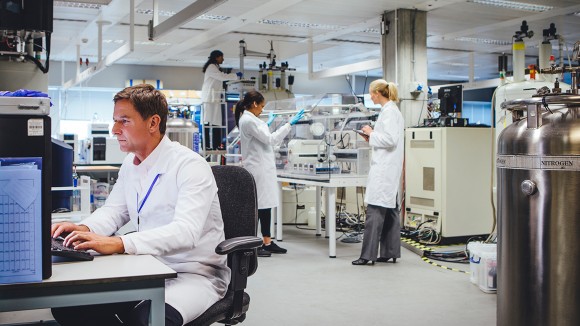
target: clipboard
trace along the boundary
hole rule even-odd
[[[365,133],[361,130],[354,130],[356,133],[364,137],[369,137],[369,135]]]

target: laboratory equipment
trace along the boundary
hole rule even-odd
[[[540,78],[525,80],[525,47],[524,38],[534,36],[533,32],[529,31],[526,21],[523,21],[520,31],[515,31],[513,47],[513,77],[510,83],[503,83],[495,90],[495,101],[494,105],[495,109],[495,134],[496,144],[502,130],[508,126],[513,122],[512,115],[501,107],[501,103],[511,100],[529,98],[535,94],[537,90],[543,87],[551,87],[554,81],[550,74],[542,74]],[[540,50],[539,55],[540,70],[550,67],[549,62],[552,50],[552,46],[549,40],[556,38],[555,29],[545,30],[543,39],[539,46]],[[560,82],[560,87],[564,90],[569,90],[571,86]],[[507,62],[500,66],[502,71],[507,70]]]
[[[4,267],[8,266],[9,273],[0,273],[0,279],[21,274],[40,275],[42,280],[48,278],[52,275],[50,252],[51,198],[50,187],[52,174],[51,121],[49,116],[50,99],[39,97],[0,97],[0,168],[1,173],[0,182],[0,206],[11,207],[11,210],[5,210],[0,213],[4,222],[0,227],[6,236],[0,239],[0,244],[5,254],[0,257],[0,265]],[[19,242],[14,242],[17,236],[21,238]]]
[[[525,79],[525,44],[522,36],[525,35],[523,31],[516,31],[514,37],[517,36],[513,44],[513,68],[514,72],[511,82],[506,82],[502,78],[502,85],[497,87],[493,101],[494,119],[493,125],[495,132],[494,138],[495,140],[494,145],[497,147],[499,137],[502,131],[513,123],[512,114],[505,109],[502,108],[501,104],[506,101],[530,98],[543,88],[560,88],[559,92],[565,92],[570,91],[570,85],[559,81],[558,75],[547,73],[541,73],[539,77],[535,79]],[[555,27],[551,26],[549,29],[544,31],[544,37],[539,46],[539,64],[540,72],[548,68],[554,67],[553,55],[551,57],[552,49],[550,40],[556,38],[560,40],[560,49],[562,48],[561,37],[555,35]],[[493,198],[497,205],[496,174],[495,164],[497,151],[493,150],[493,156],[494,167],[493,170],[494,175],[493,180]],[[507,61],[499,67],[504,71],[507,70]],[[523,30],[527,32],[527,27],[522,22]],[[560,63],[563,63],[561,56]]]
[[[449,116],[454,116],[461,113],[462,109],[463,95],[463,85],[452,85],[450,86],[440,87],[438,91],[438,98],[440,101],[440,111],[442,117]]]
[[[170,112],[167,122],[166,134],[170,140],[178,142],[184,146],[191,149],[196,152],[200,153],[200,138],[198,124],[191,119],[176,110]]]
[[[498,299],[497,326],[576,325],[580,319],[579,300],[580,284],[577,280],[580,267],[580,248],[573,244],[577,241],[580,224],[580,204],[578,197],[580,186],[580,98],[577,87],[577,67],[554,67],[541,72],[567,70],[572,72],[572,88],[569,94],[550,92],[525,99],[504,102],[501,107],[510,111],[514,122],[503,130],[498,140],[497,156],[498,222]]]
[[[270,112],[274,112],[276,117],[273,122],[271,128],[276,130],[280,124],[288,122],[290,118],[304,108],[305,117],[294,125],[291,132],[280,146],[275,148],[276,160],[276,165],[279,170],[279,175],[290,177],[295,176],[306,176],[318,179],[328,179],[335,175],[367,175],[370,165],[370,147],[363,137],[355,132],[365,125],[373,125],[378,113],[367,110],[353,95],[333,94],[324,94],[315,96],[308,96],[283,100],[267,102],[261,117],[267,119]]]
[[[85,164],[121,164],[126,157],[127,153],[121,151],[117,137],[91,137],[86,139],[80,140],[79,145],[79,162]]]
[[[23,0],[21,1],[2,1],[0,5],[0,77],[0,90],[14,91],[20,89],[37,90],[47,92],[48,88],[48,76],[51,46],[51,35],[53,28],[53,0],[38,1],[34,0]],[[45,60],[40,59],[44,56]]]
[[[127,153],[121,151],[117,138],[110,135],[109,127],[109,123],[105,122],[92,122],[89,126],[89,138],[79,140],[79,158],[78,162],[82,164],[121,164],[126,157]]]
[[[459,127],[452,128],[444,127],[433,128],[408,128],[405,132],[405,204],[404,227],[408,229],[429,228],[437,232],[439,238],[433,238],[431,242],[438,242],[443,238],[490,234],[493,227],[492,209],[489,192],[491,185],[491,144],[489,140],[492,134],[491,128]]]
[[[276,55],[273,48],[273,41],[270,41],[270,50],[267,54],[255,51],[247,50],[247,45],[245,40],[239,41],[240,53],[240,71],[244,74],[244,59],[246,56],[259,57],[263,57],[270,60],[259,65],[259,77],[257,81],[252,79],[242,79],[227,82],[227,91],[230,93],[238,93],[242,99],[244,93],[250,90],[258,90],[264,97],[267,102],[272,101],[293,98],[292,87],[294,80],[294,75],[287,75],[287,71],[294,71],[294,68],[290,68],[288,62],[282,62],[278,66],[276,60]]]

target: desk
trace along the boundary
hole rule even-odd
[[[322,177],[314,175],[311,176],[307,175],[281,174],[279,172],[277,180],[279,183],[279,198],[282,198],[282,182],[286,182],[299,184],[316,186],[316,235],[321,236],[321,220],[320,216],[321,200],[320,196],[321,186],[327,189],[325,196],[327,217],[326,225],[326,237],[329,238],[329,258],[336,258],[336,192],[336,188],[341,187],[351,187],[366,186],[367,179],[367,175],[332,175],[329,180],[327,176]],[[280,205],[276,210],[276,220],[277,224],[276,231],[276,238],[279,242],[283,240],[282,227],[283,221],[282,208]]]
[[[93,261],[79,262],[70,262],[53,264],[51,278],[38,283],[24,283],[0,285],[0,312],[12,311],[106,303],[145,300],[151,300],[150,325],[163,325],[165,321],[165,279],[177,277],[177,273],[150,255],[113,255],[109,256],[96,256]]]

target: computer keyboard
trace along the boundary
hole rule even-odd
[[[78,250],[68,247],[64,246],[63,243],[64,239],[60,237],[56,238],[51,238],[51,255],[55,256],[64,257],[72,260],[89,261],[93,260],[95,258],[91,254],[86,251]]]

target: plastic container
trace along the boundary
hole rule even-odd
[[[479,265],[478,278],[478,285],[481,290],[486,293],[495,293],[497,289],[497,254],[494,250],[494,252],[481,252],[481,261]]]
[[[104,182],[97,182],[94,191],[94,199],[95,209],[102,207],[108,197],[110,187],[108,183]]]
[[[71,201],[71,211],[75,211],[76,212],[81,210],[81,195],[80,190],[76,189],[79,185],[79,177],[76,171],[76,166],[73,166],[73,172],[72,176],[73,180],[73,187],[75,188],[73,191]]]
[[[469,242],[467,248],[469,252],[470,268],[470,280],[474,285],[478,285],[482,291],[489,293],[495,292],[495,285],[492,292],[491,285],[498,283],[495,281],[490,282],[486,279],[483,278],[489,274],[492,267],[493,267],[494,271],[497,265],[497,245],[493,243],[488,244],[480,242]]]

